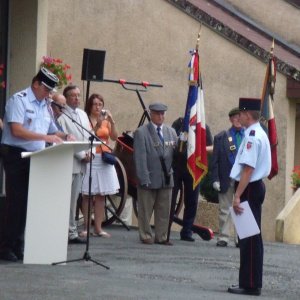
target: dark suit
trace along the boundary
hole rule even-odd
[[[163,125],[162,129],[163,137],[163,143],[160,140],[154,126],[151,122],[138,128],[134,134],[134,159],[138,184],[137,188],[138,198],[138,217],[140,240],[152,239],[152,232],[150,224],[151,215],[154,209],[155,237],[155,242],[163,242],[167,240],[167,236],[169,220],[171,196],[171,192],[173,185],[173,174],[172,165],[174,149],[177,143],[177,138],[175,130],[167,125]],[[167,182],[159,156],[162,155],[166,168],[171,180]]]
[[[211,164],[212,182],[220,182],[221,193],[227,192],[231,180],[229,175],[233,165],[232,156],[236,154],[230,150],[230,145],[228,140],[228,136],[225,130],[217,134],[214,138],[214,142],[212,159]]]
[[[177,153],[175,154],[173,167],[174,169],[174,186],[172,196],[172,202],[177,198],[178,192],[183,182],[184,186],[184,205],[183,224],[181,232],[180,231],[181,238],[192,238],[192,229],[191,229],[195,219],[197,211],[199,194],[201,183],[193,190],[193,179],[187,168],[187,153]],[[176,131],[178,136],[182,130],[183,122],[183,118],[179,118],[173,122],[172,126]],[[212,136],[209,128],[206,124],[206,145],[211,147],[212,143]]]
[[[219,232],[218,241],[223,241],[227,243],[229,242],[231,220],[229,212],[229,209],[232,204],[233,197],[234,191],[234,182],[230,177],[230,173],[235,160],[237,152],[239,146],[236,139],[236,131],[233,126],[229,130],[218,133],[214,138],[214,143],[212,159],[211,163],[212,183],[216,182],[220,182],[220,190],[218,194],[219,204]],[[243,128],[238,132],[241,132],[241,139],[243,135]]]

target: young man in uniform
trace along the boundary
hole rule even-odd
[[[0,246],[0,259],[16,262],[18,259],[23,260],[24,242],[24,235],[26,219],[29,176],[30,158],[21,158],[21,152],[32,152],[44,149],[46,143],[61,143],[67,136],[64,132],[59,132],[54,122],[50,105],[47,98],[59,81],[57,77],[46,69],[42,68],[32,80],[31,86],[24,90],[13,95],[8,101],[5,108],[4,125],[1,144],[1,152],[6,180],[5,186],[6,192],[6,196],[4,206],[4,218],[3,222],[2,238]]]
[[[259,228],[261,228],[261,216],[262,206],[265,196],[265,183],[261,180],[269,175],[271,168],[271,155],[269,139],[259,122],[261,103],[261,99],[251,98],[239,98],[240,122],[245,128],[245,137],[240,147],[234,164],[229,177],[235,180],[236,191],[234,196],[233,207],[235,214],[243,214],[243,209],[240,205],[241,202],[248,201]],[[250,295],[260,295],[262,286],[263,262],[263,243],[261,233],[260,234],[239,240],[240,252],[239,284],[228,288],[228,293]]]

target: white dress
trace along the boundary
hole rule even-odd
[[[92,161],[91,184],[91,195],[109,195],[116,194],[120,188],[116,170],[114,166],[104,162],[102,159],[102,155],[96,153],[94,158]],[[89,195],[89,186],[90,166],[89,162],[86,166],[86,171],[84,175],[82,187],[82,194]]]

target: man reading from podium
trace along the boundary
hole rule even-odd
[[[32,152],[44,149],[46,143],[61,143],[66,136],[63,132],[58,131],[53,119],[51,108],[47,100],[49,94],[59,82],[58,78],[52,73],[45,68],[41,68],[37,75],[32,79],[32,83],[30,87],[13,95],[8,101],[5,108],[4,125],[1,144],[1,152],[6,180],[6,196],[4,206],[3,234],[0,243],[0,259],[16,262],[18,259],[23,260],[24,242],[24,234],[26,219],[29,176],[30,158],[21,158],[21,152]]]

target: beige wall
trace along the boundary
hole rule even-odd
[[[260,24],[267,29],[275,33],[288,42],[292,44],[296,44],[300,48],[300,38],[299,33],[300,29],[299,14],[299,10],[284,0],[249,0],[245,1],[237,0],[226,0],[229,2],[238,9],[238,10],[247,15],[253,20]]]
[[[188,51],[194,47],[199,29],[199,23],[164,0],[91,0],[87,1],[75,0],[52,0],[48,2],[48,16],[44,14],[47,10],[47,0],[20,1],[12,0],[13,12],[11,38],[11,82],[10,93],[27,85],[36,71],[35,67],[40,61],[44,53],[62,59],[72,67],[73,82],[82,88],[82,93],[86,94],[80,79],[82,63],[83,48],[99,49],[106,50],[105,79],[117,79],[124,78],[130,81],[146,81],[163,84],[164,88],[150,88],[142,96],[146,105],[155,100],[163,101],[170,105],[166,120],[168,124],[184,112],[187,94],[187,65],[190,58]],[[238,103],[239,96],[260,97],[265,73],[266,65],[209,29],[203,26],[201,35],[200,48],[201,63],[205,94],[206,118],[214,135],[228,126],[227,112]],[[265,240],[274,240],[275,230],[275,219],[289,197],[290,189],[288,173],[294,162],[294,136],[291,131],[295,126],[295,115],[294,108],[286,98],[286,78],[278,73],[276,88],[275,110],[279,139],[278,151],[279,155],[280,174],[270,182],[266,180],[268,192],[264,207],[263,230]],[[135,129],[142,114],[142,110],[135,93],[126,91],[116,84],[104,83],[91,83],[91,91],[103,94],[107,108],[112,110],[120,132]],[[47,22],[47,30],[44,30],[44,22]]]
[[[30,83],[33,76],[36,72],[38,68],[40,58],[46,53],[47,41],[47,6],[48,0],[25,0],[21,1],[17,0],[10,0],[10,21],[9,58],[9,94],[10,95],[21,89],[26,88]]]

